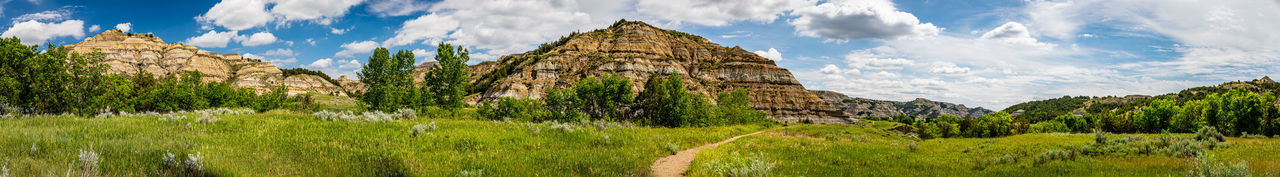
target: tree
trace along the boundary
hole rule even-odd
[[[1170,132],[1185,133],[1189,133],[1195,131],[1200,127],[1204,125],[1197,121],[1203,119],[1203,112],[1206,107],[1206,101],[1202,100],[1191,100],[1183,103],[1182,108],[1170,121]]]
[[[437,67],[428,72],[424,79],[423,90],[428,90],[433,98],[434,104],[438,105],[444,108],[458,108],[467,105],[463,102],[470,86],[470,75],[468,67],[465,63],[469,61],[469,50],[462,47],[455,48],[452,44],[440,43],[437,49],[437,54],[434,59],[439,62]]]
[[[1064,133],[1072,131],[1066,124],[1057,120],[1052,120],[1050,121],[1045,121],[1041,122],[1031,125],[1029,132],[1036,133]]]
[[[1158,132],[1169,131],[1170,125],[1170,119],[1174,117],[1177,113],[1181,112],[1181,108],[1177,106],[1174,101],[1166,99],[1157,99],[1152,101],[1146,106],[1135,112],[1133,119],[1143,132]]]
[[[414,102],[410,90],[412,83],[413,56],[411,52],[402,50],[397,53],[394,58],[390,56],[389,50],[382,48],[377,48],[369,58],[369,63],[365,64],[360,73],[357,74],[361,81],[367,85],[367,91],[362,95],[361,99],[371,110],[390,111],[407,106],[411,103]]]
[[[639,103],[641,117],[651,124],[669,127],[690,126],[707,126],[711,124],[707,122],[713,115],[709,113],[709,106],[704,98],[688,92],[684,86],[682,78],[677,75],[670,75],[665,77],[658,75],[654,75],[646,82],[644,91],[639,94],[640,99]]]
[[[1198,121],[1204,125],[1216,127],[1225,134],[1232,136],[1237,136],[1245,132],[1252,132],[1256,134],[1261,132],[1263,120],[1273,118],[1276,114],[1276,108],[1273,103],[1275,98],[1270,98],[1270,93],[1265,96],[1240,88],[1228,90],[1225,94],[1211,94],[1204,99],[1206,102],[1205,109],[1202,113],[1203,120]]]
[[[531,121],[540,121],[539,118],[544,116],[545,112],[542,103],[535,99],[503,97],[493,104],[486,103],[479,107],[478,113],[484,117],[494,120],[508,120]]]
[[[970,137],[996,137],[1009,135],[1013,135],[1012,122],[1012,117],[1007,113],[1003,111],[984,115],[977,121],[977,126],[968,133]]]
[[[727,124],[736,124],[758,122],[762,122],[767,121],[766,115],[762,112],[750,107],[750,98],[746,90],[742,89],[736,89],[730,92],[721,92],[717,99],[716,112],[718,113],[716,116]]]
[[[942,138],[957,137],[961,135],[960,125],[961,121],[957,116],[946,114],[942,115],[929,121],[916,121],[914,126],[916,126],[918,131],[917,134],[926,139],[933,138]]]
[[[1082,133],[1091,132],[1094,127],[1092,117],[1088,116],[1082,116],[1071,114],[1062,114],[1053,120],[1061,123],[1068,128],[1070,132]]]
[[[574,92],[568,89],[554,89],[547,93],[547,94],[544,98],[545,105],[544,110],[546,111],[545,118],[542,118],[542,121],[551,120],[565,122],[573,122],[582,121],[578,119],[581,115],[575,103],[580,102]]]
[[[625,105],[634,102],[635,95],[632,91],[632,85],[629,79],[615,74],[606,74],[600,78],[590,76],[581,80],[572,88],[580,101],[577,106],[582,112],[587,114],[592,120],[607,119],[621,119],[624,113],[623,109]]]

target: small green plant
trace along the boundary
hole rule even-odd
[[[1199,129],[1196,133],[1195,139],[1198,141],[1208,141],[1225,142],[1225,136],[1214,127],[1210,126],[1206,126]]]
[[[461,177],[479,177],[484,176],[484,170],[482,169],[470,169],[468,170],[463,170],[459,172],[458,176]]]
[[[195,122],[210,124],[215,123],[220,120],[219,118],[209,115],[211,114],[205,113],[199,118],[195,120],[197,121]]]
[[[162,170],[169,176],[207,176],[203,170],[204,164],[200,161],[203,157],[200,153],[194,154],[185,154],[186,158],[182,160],[178,155],[171,152],[166,152],[161,159]]]
[[[78,155],[80,166],[80,172],[81,176],[96,176],[97,171],[99,162],[100,162],[100,155],[91,149],[87,151],[81,149]]]
[[[680,150],[680,149],[679,145],[672,143],[667,143],[664,147],[664,149],[673,155],[678,153]]]

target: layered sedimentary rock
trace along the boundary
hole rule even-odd
[[[619,22],[609,28],[581,34],[575,34],[531,52],[501,57],[498,62],[487,62],[472,68],[474,83],[473,92],[479,93],[478,100],[488,101],[503,97],[518,97],[541,98],[551,89],[567,88],[581,78],[606,74],[616,74],[629,78],[635,86],[633,92],[641,92],[647,79],[656,75],[677,75],[684,78],[685,85],[690,91],[709,97],[737,89],[746,89],[750,94],[751,106],[766,113],[773,119],[788,122],[810,121],[821,123],[848,123],[852,121],[840,110],[823,101],[803,87],[788,70],[776,66],[773,61],[737,47],[724,47],[697,36],[657,28],[641,22]]]
[[[202,80],[208,82],[228,82],[237,87],[250,88],[260,92],[266,92],[277,86],[284,84],[290,88],[290,93],[303,93],[310,92],[331,93],[345,95],[341,90],[336,91],[332,88],[341,88],[321,79],[317,80],[310,77],[301,77],[291,80],[284,77],[282,71],[270,63],[252,59],[247,59],[237,54],[221,54],[199,49],[193,46],[177,43],[167,43],[161,39],[150,34],[127,34],[117,30],[108,30],[100,34],[90,37],[79,43],[65,46],[75,53],[86,54],[99,52],[104,55],[103,63],[109,65],[109,72],[119,74],[132,75],[144,72],[150,73],[158,77],[197,71],[203,75]]]
[[[820,90],[810,90],[823,100],[842,110],[853,118],[874,117],[888,117],[898,115],[905,115],[918,118],[928,118],[943,115],[953,115],[959,117],[980,117],[983,115],[992,113],[993,111],[981,107],[975,108],[969,108],[962,104],[956,104],[934,101],[922,98],[918,98],[914,100],[905,102],[878,100],[851,97],[837,92]]]

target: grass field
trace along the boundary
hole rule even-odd
[[[769,173],[778,176],[1184,176],[1193,164],[1195,158],[1179,158],[1166,155],[1105,155],[1037,164],[1030,158],[1052,149],[1061,149],[1066,146],[1083,145],[1094,141],[1094,134],[1026,134],[1000,138],[959,138],[920,140],[898,133],[886,131],[893,123],[873,122],[866,125],[793,125],[735,141],[701,153],[695,160],[688,174],[695,176],[716,176],[716,168],[728,165],[747,166],[744,159],[755,159],[772,165]],[[1229,147],[1207,151],[1221,160],[1232,163],[1245,160],[1255,176],[1271,176],[1280,172],[1280,139],[1248,139],[1228,138]],[[991,165],[978,165],[977,161],[1006,157],[1011,162]],[[1113,138],[1131,136],[1158,136],[1154,135],[1109,135]]]
[[[115,117],[98,119],[61,116],[0,120],[0,163],[14,176],[59,176],[86,173],[107,176],[148,176],[181,174],[181,166],[169,165],[164,160],[167,153],[175,154],[177,161],[185,161],[189,154],[198,154],[201,171],[212,176],[361,176],[369,175],[446,176],[483,174],[487,176],[513,175],[532,176],[644,176],[648,171],[649,164],[659,157],[670,154],[667,146],[690,147],[766,128],[759,125],[750,125],[704,128],[653,128],[633,127],[615,123],[543,124],[464,120],[449,118],[422,118],[392,122],[328,122],[315,120],[311,115],[286,111],[274,111],[260,114],[216,116],[221,119],[210,124],[197,121],[197,113],[183,114],[189,118],[177,120],[160,120],[168,116]],[[426,129],[425,133],[414,137],[410,128],[420,124],[425,126],[434,123],[435,129]],[[98,157],[83,157],[81,151],[90,151]],[[83,162],[94,162],[96,169],[92,169]]]

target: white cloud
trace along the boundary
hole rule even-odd
[[[350,29],[345,29],[333,28],[331,26],[331,33],[333,34],[342,35],[340,34],[344,34]]]
[[[72,15],[71,7],[65,7],[54,10],[51,10],[34,13],[21,15],[21,16],[13,18],[12,21],[16,22],[23,21],[36,21],[45,22],[58,21],[62,21],[68,18]]]
[[[243,30],[256,27],[264,26],[269,22],[273,21],[275,17],[271,13],[267,12],[266,7],[267,2],[262,0],[223,0],[215,5],[204,14],[195,18],[199,21],[216,25],[232,30]]]
[[[422,49],[415,49],[411,51],[415,56],[417,58],[423,59],[421,60],[417,60],[420,61],[416,64],[419,64],[431,61],[435,61],[434,57],[437,53],[434,51],[429,51]]]
[[[345,43],[340,46],[344,49],[334,54],[334,58],[351,58],[358,54],[365,55],[369,53],[378,47],[379,47],[379,43],[372,41],[356,41],[358,42]]]
[[[367,6],[368,10],[383,17],[390,16],[402,16],[409,15],[415,12],[426,11],[430,6],[428,3],[415,0],[371,0]]]
[[[636,11],[643,14],[652,16],[678,24],[684,22],[712,26],[724,26],[734,21],[749,20],[765,23],[773,22],[783,13],[794,9],[813,5],[813,1],[807,0],[733,0],[729,1],[721,0],[639,0],[636,4]]]
[[[96,32],[102,29],[101,28],[99,25],[93,25],[87,30],[90,32]]]
[[[588,27],[595,28],[600,26],[587,26],[592,23],[603,25],[613,21],[617,18],[592,22],[592,16],[583,11],[591,8],[572,0],[521,1],[513,0],[495,0],[483,1],[461,0],[447,0],[436,4],[429,10],[434,15],[449,16],[458,21],[460,28],[449,35],[451,39],[446,42],[467,46],[471,48],[487,49],[489,53],[508,54],[532,50],[536,45],[566,34],[570,31],[578,30]]]
[[[885,39],[914,38],[937,35],[942,29],[937,27],[930,23],[922,23],[911,13],[900,11],[888,0],[833,0],[814,6],[798,9],[791,14],[800,16],[789,23],[794,25],[796,33],[803,36],[829,38],[837,41],[863,39]]]
[[[448,36],[450,32],[458,28],[459,22],[451,17],[434,14],[430,15],[425,15],[415,19],[404,22],[401,28],[397,30],[395,36],[384,41],[382,45],[392,47],[401,46],[411,44],[419,43],[431,45],[433,43],[441,42],[444,38]]]
[[[279,49],[270,50],[264,53],[268,56],[281,57],[290,57],[298,55],[293,50],[284,48],[277,48]]]
[[[776,61],[781,61],[783,58],[781,53],[779,52],[774,48],[770,48],[769,50],[765,51],[756,51],[752,52],[754,53],[765,58]]]
[[[1051,48],[1055,45],[1038,42],[1037,38],[1033,38],[1030,31],[1025,26],[1020,23],[1014,22],[1008,22],[992,30],[985,33],[981,36],[981,39],[997,40],[1008,43],[1017,44]]]
[[[277,38],[271,33],[267,32],[258,32],[260,33],[255,33],[249,36],[237,36],[235,39],[240,42],[242,46],[257,46],[269,44],[276,42]]]
[[[312,38],[307,38],[305,41],[309,44],[313,46],[317,45],[316,44],[316,41]]]
[[[240,37],[239,36],[237,31],[218,32],[212,30],[202,35],[186,39],[183,43],[190,45],[199,47],[212,48],[221,48],[226,47],[229,42],[234,38]]]
[[[876,54],[869,50],[861,50],[859,51],[855,51],[845,56],[846,63],[851,67],[860,69],[879,70],[892,70],[903,69],[903,68],[914,64],[914,61],[901,58],[885,58]]]
[[[955,76],[960,75],[968,75],[971,69],[968,67],[960,67],[953,63],[947,62],[936,62],[933,66],[929,71],[931,73],[938,74]]]
[[[362,66],[358,60],[336,60],[329,58],[323,58],[301,67],[316,70],[318,70],[327,74],[333,77],[347,76],[352,78],[356,77],[356,73]]]
[[[330,66],[332,64],[333,60],[329,58],[324,58],[326,59],[321,59],[313,62],[313,63],[306,65],[306,67],[313,68],[326,68]]]
[[[25,45],[41,45],[50,39],[60,37],[74,37],[79,38],[85,36],[84,29],[84,22],[80,20],[69,20],[58,23],[44,23],[34,20],[30,20],[25,22],[15,22],[14,25],[2,33],[0,35],[4,37],[17,37],[21,39],[21,43]]]
[[[130,32],[132,28],[132,24],[128,22],[124,23],[122,23],[115,25],[115,29],[117,29],[121,31],[126,33]]]
[[[340,17],[346,14],[351,7],[363,2],[365,0],[275,0],[274,3],[276,3],[271,9],[271,13],[278,16],[283,22],[292,21],[311,21],[320,24],[330,24],[334,18]]]

